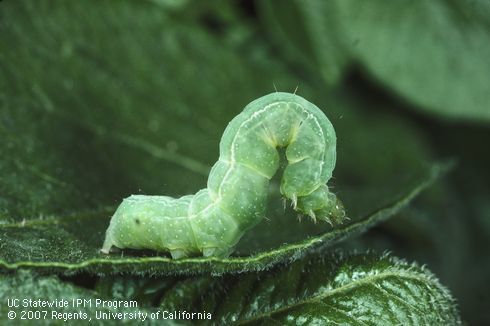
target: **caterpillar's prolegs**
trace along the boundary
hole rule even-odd
[[[180,249],[173,249],[175,250],[170,250],[170,253],[173,259],[177,259],[182,258],[187,256],[184,250]]]

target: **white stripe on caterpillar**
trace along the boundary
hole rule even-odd
[[[135,195],[125,198],[112,217],[101,252],[108,254],[113,246],[120,248],[147,249],[170,252],[173,258],[197,255],[226,257],[232,252],[235,245],[246,231],[261,221],[265,214],[268,184],[279,167],[278,147],[286,148],[287,165],[282,176],[280,190],[283,197],[292,201],[295,210],[311,217],[314,221],[318,219],[332,223],[341,223],[346,217],[341,203],[325,184],[331,177],[336,162],[336,138],[333,126],[321,110],[301,97],[294,94],[276,92],[260,98],[247,105],[244,110],[229,123],[220,142],[220,157],[210,172],[206,188],[192,195],[175,198],[164,196],[151,196]]]

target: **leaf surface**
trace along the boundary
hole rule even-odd
[[[197,312],[205,311],[212,314],[212,320],[203,322],[210,324],[345,324],[365,325],[394,324],[413,325],[457,325],[461,323],[451,295],[428,270],[387,255],[379,257],[373,254],[360,254],[345,256],[339,254],[331,255],[312,254],[287,266],[281,266],[265,272],[223,276],[218,278],[205,276],[176,281],[172,287],[163,287],[157,290],[152,280],[144,289],[156,290],[160,299],[160,308],[167,311],[182,310]]]
[[[133,307],[115,306],[116,300],[100,295],[96,292],[78,287],[63,281],[55,276],[40,276],[30,271],[21,271],[14,275],[0,274],[0,296],[3,300],[13,302],[17,301],[18,306],[9,307],[5,301],[0,307],[0,319],[3,325],[17,325],[28,322],[33,322],[37,325],[49,325],[65,323],[88,323],[98,325],[118,325],[122,322],[135,321],[137,314],[149,314],[152,310],[140,307]],[[146,323],[158,325],[156,320],[147,319]],[[110,318],[101,319],[101,315],[110,316]],[[12,319],[12,312],[16,314]],[[125,313],[126,318],[116,318],[124,316]],[[128,302],[132,300],[124,300]]]

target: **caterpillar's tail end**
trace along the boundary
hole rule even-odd
[[[113,244],[110,244],[106,245],[105,242],[103,246],[100,250],[100,252],[107,255],[108,253],[109,255],[112,245]]]
[[[102,248],[100,250],[101,253],[106,254],[106,255],[110,253],[111,249],[114,245],[112,238],[109,232],[107,232],[106,235]]]
[[[306,196],[298,197],[297,211],[306,215],[310,216],[315,223],[318,221],[324,221],[332,225],[337,225],[342,223],[347,219],[344,206],[340,200],[332,193],[328,189],[326,185],[320,187],[312,193]]]

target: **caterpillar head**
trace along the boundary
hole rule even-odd
[[[327,222],[333,225],[342,223],[346,218],[344,207],[341,201],[333,193],[329,191],[326,185],[323,185],[308,195],[299,197],[295,200],[293,198],[293,203],[295,206],[295,210],[311,217],[315,222],[319,220]]]

